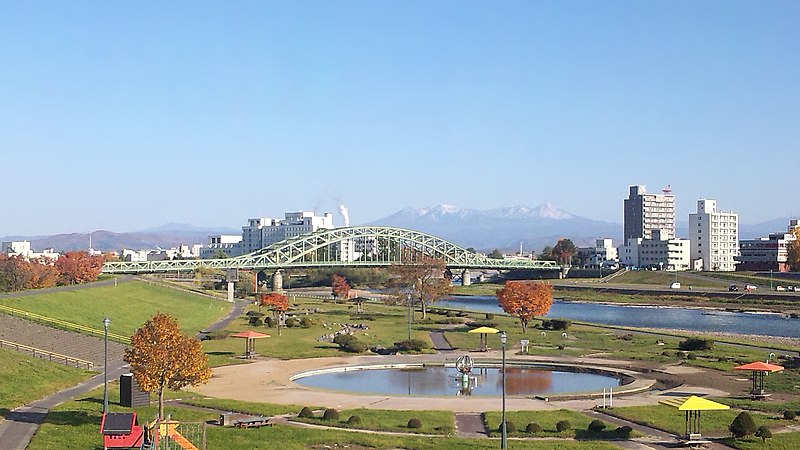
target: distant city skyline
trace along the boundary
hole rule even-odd
[[[0,236],[35,235],[101,230],[135,231],[173,222],[205,226],[240,227],[249,217],[280,216],[287,211],[333,212],[339,226],[338,204],[347,205],[353,225],[377,220],[406,207],[420,208],[444,203],[481,210],[517,205],[533,207],[549,201],[571,214],[620,224],[629,185],[645,185],[650,193],[670,185],[676,200],[676,219],[683,223],[700,198],[716,199],[722,210],[738,212],[742,224],[800,215],[792,169],[800,150],[800,56],[795,48],[800,39],[800,3],[784,1],[634,2],[366,2],[203,2],[71,3],[44,1],[2,4],[0,14],[0,146],[5,188],[0,224]]]

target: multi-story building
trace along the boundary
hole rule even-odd
[[[239,235],[217,235],[213,236],[209,236],[209,244],[200,249],[200,258],[213,258],[221,253],[228,257],[241,255],[239,252],[241,247],[239,244],[243,237]]]
[[[754,239],[739,240],[739,255],[736,259],[738,263],[735,270],[750,271],[767,271],[788,272],[790,269],[787,262],[788,249],[792,242],[796,241],[795,229],[800,223],[797,219],[791,219],[787,232],[783,233],[773,233],[768,236]]]
[[[661,235],[661,230],[653,230],[653,239],[629,238],[624,245],[619,248],[619,258],[622,265],[630,267],[653,268],[665,270],[685,271],[690,269],[690,241],[686,239],[675,238],[667,239]]]
[[[52,249],[53,248],[46,249],[42,252],[34,252],[29,241],[3,241],[0,245],[3,253],[10,257],[17,256],[21,257],[27,260],[34,259],[40,259],[45,258],[54,261],[61,255]]]
[[[241,236],[211,236],[209,245],[201,250],[201,257],[208,258],[215,254],[220,250],[229,256],[237,256],[253,252],[277,242],[297,236],[313,232],[319,229],[333,229],[333,214],[325,213],[320,217],[311,212],[301,211],[285,213],[285,219],[259,218],[249,219],[247,225],[243,226]],[[227,242],[221,242],[224,237]]]
[[[593,247],[577,247],[577,255],[584,268],[599,268],[608,266],[610,262],[617,262],[617,248],[614,247],[610,238],[603,239],[596,239],[595,246]]]
[[[629,186],[629,197],[624,200],[624,243],[633,238],[653,239],[653,230],[661,230],[661,236],[667,239],[675,239],[675,199],[669,187],[665,188],[661,194],[648,194],[644,185]]]
[[[717,201],[710,199],[702,199],[697,201],[697,212],[689,215],[689,236],[691,243],[691,256],[693,269],[708,271],[734,271],[736,267],[736,258],[739,254],[738,229],[738,214],[734,212],[727,212],[717,211]]]

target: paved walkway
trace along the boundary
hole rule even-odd
[[[455,425],[457,436],[465,438],[484,438],[489,436],[481,413],[457,413],[455,416]]]
[[[308,370],[348,366],[386,364],[431,364],[454,363],[456,354],[403,355],[386,356],[368,355],[287,360],[261,358],[252,363],[215,368],[213,377],[207,384],[189,389],[204,395],[237,400],[299,405],[319,405],[321,401],[327,406],[340,409],[359,408],[417,410],[446,410],[465,413],[477,413],[500,410],[501,405],[498,399],[489,397],[418,397],[379,395],[365,395],[307,388],[290,380],[294,375]],[[551,396],[549,401],[526,397],[507,397],[507,410],[544,410],[564,408],[579,410],[590,409],[602,402],[600,398],[560,398]],[[626,390],[642,390],[639,394],[614,397],[615,406],[628,406],[651,405],[669,395],[671,391],[648,391],[655,381],[649,374],[639,374],[634,382],[615,390],[615,395],[621,394]],[[599,358],[527,357],[516,356],[515,361],[535,362],[566,363],[583,367],[594,366],[616,371],[627,372],[615,366],[621,362]],[[712,395],[725,396],[727,392],[700,387],[680,386],[681,393],[689,392],[701,395]],[[492,351],[481,354],[481,360],[499,360],[499,352]]]
[[[443,351],[446,352],[453,351],[453,348],[447,339],[446,339],[443,331],[433,331],[429,333],[429,337],[432,341],[434,350],[441,352]]]

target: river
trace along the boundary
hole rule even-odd
[[[567,319],[600,324],[646,328],[656,328],[710,332],[763,335],[796,338],[800,338],[800,319],[792,319],[779,314],[765,313],[739,312],[693,308],[642,306],[562,301],[556,299],[546,317]],[[437,302],[434,307],[450,308],[493,313],[503,313],[494,296],[459,296]]]

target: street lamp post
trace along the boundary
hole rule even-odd
[[[506,348],[507,336],[504,330],[500,335],[502,351],[502,364],[501,368],[502,390],[502,395],[501,440],[501,449],[507,449],[507,436],[506,413],[506,382],[505,378],[506,372]]]
[[[408,313],[408,339],[410,342],[411,338],[411,325],[413,312],[412,311],[412,305],[411,301],[413,296],[409,293],[408,295],[407,293]]]
[[[108,409],[107,376],[108,378],[108,327],[112,321],[107,317],[103,318],[104,334],[104,383],[103,406],[103,414],[107,413]]]

